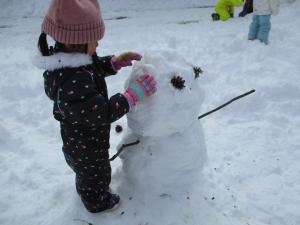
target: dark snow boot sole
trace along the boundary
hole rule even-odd
[[[218,13],[213,13],[211,14],[212,18],[213,21],[217,21],[220,20],[220,17]]]

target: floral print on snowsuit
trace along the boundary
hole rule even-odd
[[[92,63],[90,56],[83,54],[73,54],[60,53],[43,58],[49,58],[48,66],[53,67],[44,71],[45,90],[47,95],[53,102],[53,114],[56,120],[60,121],[61,134],[63,142],[63,153],[68,164],[76,174],[76,188],[86,208],[91,212],[95,213],[105,210],[111,197],[109,190],[109,185],[111,181],[111,168],[109,160],[109,152],[110,124],[120,118],[129,111],[129,106],[127,101],[123,95],[119,93],[108,98],[106,83],[104,78],[109,75],[116,74],[111,64],[111,56],[99,58],[97,65]]]

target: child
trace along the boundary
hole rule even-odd
[[[219,0],[216,5],[215,8],[216,13],[213,13],[212,15],[212,19],[215,21],[220,19],[223,21],[225,21],[229,19],[229,18],[233,18],[234,14],[234,7],[238,7],[242,5],[243,4],[243,0]]]
[[[46,71],[44,72],[45,90],[49,98],[54,101],[53,112],[55,119],[60,122],[61,134],[63,142],[63,151],[67,164],[76,172],[76,189],[88,211],[94,213],[117,208],[120,202],[120,196],[111,193],[109,187],[111,180],[111,169],[108,150],[109,148],[110,124],[120,118],[136,105],[140,101],[154,93],[156,84],[152,76],[146,74],[139,79],[132,82],[123,94],[118,93],[109,98],[104,77],[115,74],[123,67],[132,65],[132,60],[140,60],[141,56],[137,53],[129,52],[118,57],[114,56],[98,57],[95,52],[98,45],[98,40],[102,39],[105,29],[97,0],[85,0],[84,4],[77,0],[53,0],[42,25],[42,33],[39,39],[39,46]],[[47,34],[56,40],[55,47],[48,48],[47,39]]]
[[[269,32],[271,28],[271,24],[270,20],[271,14],[273,15],[277,15],[279,10],[279,5],[277,0],[253,0],[253,5],[254,13],[253,17],[252,22],[250,25],[248,37],[249,40],[253,40],[257,39],[266,44],[267,45],[268,44],[268,40]]]
[[[253,0],[246,0],[242,11],[239,13],[239,17],[243,17],[247,15],[248,14],[252,13],[253,11]]]

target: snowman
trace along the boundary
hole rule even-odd
[[[187,213],[192,201],[197,199],[197,192],[201,187],[201,171],[206,159],[206,149],[202,127],[198,118],[201,105],[204,99],[204,94],[200,87],[200,80],[199,73],[195,73],[195,69],[174,51],[149,52],[144,55],[143,60],[135,64],[126,85],[131,81],[146,73],[154,76],[157,82],[157,90],[155,94],[137,105],[127,116],[127,121],[129,130],[120,144],[132,143],[138,140],[139,144],[126,148],[121,154],[122,168],[119,174],[121,181],[118,191],[123,200],[124,208],[137,216],[148,219],[148,223],[153,220],[157,224],[157,216],[166,220],[160,224],[175,224],[175,220],[180,224],[177,218],[184,206]],[[172,214],[166,215],[166,209],[173,209],[168,211]],[[174,221],[170,221],[171,216]]]

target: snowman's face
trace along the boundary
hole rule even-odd
[[[144,74],[150,74],[157,80],[157,90],[155,94],[138,104],[131,112],[127,114],[128,121],[128,125],[133,131],[133,132],[142,136],[152,136],[152,137],[169,135],[178,132],[182,132],[193,124],[198,122],[199,111],[204,97],[199,85],[200,78],[194,70],[195,68],[187,63],[184,59],[172,51],[165,51],[161,52],[153,52],[145,54],[142,61],[135,64],[131,75],[127,83],[134,79],[136,79]]]

